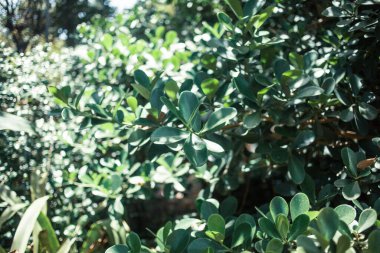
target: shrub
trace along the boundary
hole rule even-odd
[[[333,1],[330,7],[327,2],[297,1],[227,0],[216,6],[216,16],[190,22],[189,30],[181,32],[168,31],[162,26],[150,28],[162,13],[145,13],[143,25],[133,20],[141,7],[135,7],[129,19],[120,14],[111,20],[97,19],[93,24],[79,26],[86,52],[70,68],[68,75],[72,81],[58,85],[49,84],[49,91],[62,108],[61,115],[66,124],[76,124],[78,130],[66,129],[73,151],[79,142],[91,148],[77,165],[70,168],[65,191],[77,194],[73,200],[84,194],[88,204],[85,211],[77,206],[71,212],[83,214],[74,218],[79,224],[79,233],[73,224],[63,234],[68,237],[82,236],[81,249],[84,253],[91,248],[100,251],[111,245],[107,252],[355,252],[378,252],[380,198],[378,184],[379,153],[378,116],[378,44],[379,14],[377,1]],[[130,231],[127,221],[135,232],[142,232],[128,213],[136,199],[171,198],[179,205],[179,198],[193,199],[198,215],[188,214],[174,222],[168,222],[154,234],[155,243]],[[203,186],[196,198],[190,189],[198,182]],[[145,34],[133,32],[133,27],[150,27]],[[169,7],[188,8],[180,0],[178,5],[168,2]],[[178,16],[169,22],[176,24]],[[189,1],[192,5],[203,1]]]

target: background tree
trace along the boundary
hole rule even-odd
[[[24,52],[31,43],[32,39],[45,33],[45,40],[49,40],[49,33],[52,38],[56,38],[62,35],[67,39],[67,43],[72,46],[75,42],[76,26],[81,23],[90,21],[93,16],[97,14],[106,17],[110,16],[114,10],[109,4],[108,0],[98,0],[94,1],[82,0],[78,1],[70,0],[58,0],[54,1],[44,0],[0,0],[0,21],[2,26],[5,27],[18,52]]]

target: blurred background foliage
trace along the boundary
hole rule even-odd
[[[127,243],[126,238],[131,230],[138,232],[149,247],[153,245],[152,234],[146,228],[156,231],[168,220],[194,216],[204,201],[212,197],[220,201],[230,195],[238,199],[237,213],[252,212],[255,205],[266,211],[273,196],[280,195],[288,200],[300,190],[306,194],[314,210],[349,203],[358,210],[373,206],[379,213],[379,123],[377,115],[379,106],[379,6],[377,1],[336,1],[297,0],[239,1],[245,6],[242,14],[229,3],[236,1],[202,0],[141,0],[132,8],[119,14],[108,1],[52,1],[0,0],[0,19],[2,27],[0,50],[0,200],[0,246],[10,250],[16,229],[27,205],[48,194],[50,198],[45,213],[49,219],[59,242],[72,242],[71,252],[104,252],[110,245]],[[54,252],[43,239],[33,239],[33,252]],[[185,115],[186,105],[196,106],[190,117]],[[215,127],[206,129],[214,114]]]

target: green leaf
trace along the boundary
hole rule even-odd
[[[167,94],[170,99],[175,100],[177,99],[177,93],[179,92],[179,88],[177,84],[174,80],[170,80],[166,82],[165,85],[164,89],[166,94]]]
[[[248,129],[251,129],[255,128],[260,125],[261,121],[261,112],[258,111],[251,114],[245,116],[243,122],[243,126]]]
[[[319,253],[321,252],[317,246],[315,244],[313,240],[305,235],[300,235],[297,239],[297,244],[298,248],[300,248],[304,250],[300,252],[315,253]]]
[[[359,184],[356,180],[345,185],[342,190],[343,197],[348,200],[354,200],[360,197],[361,191]]]
[[[346,253],[346,252],[351,246],[351,240],[348,236],[344,235],[341,235],[338,240],[337,245],[336,244],[337,249],[336,253]]]
[[[180,94],[179,101],[179,110],[182,116],[185,121],[184,123],[188,126],[191,126],[196,114],[198,113],[198,109],[200,105],[199,101],[195,94],[189,91],[185,91]]]
[[[129,248],[125,245],[118,244],[120,245],[115,245],[107,249],[105,253],[128,253],[130,252]]]
[[[322,86],[321,86],[324,91],[324,93],[328,95],[332,94],[333,90],[334,91],[336,83],[334,79],[335,78],[328,77],[330,78],[327,78],[323,81]]]
[[[229,6],[236,16],[239,18],[243,17],[244,14],[243,11],[240,0],[225,0],[225,1]]]
[[[282,58],[278,59],[274,62],[274,69],[275,75],[278,81],[281,81],[282,75],[285,72],[289,70],[290,70],[290,66],[288,62],[284,59],[280,59]]]
[[[265,252],[266,253],[282,253],[283,251],[283,246],[282,241],[276,238],[272,238],[267,245]]]
[[[233,27],[232,20],[227,14],[223,12],[219,12],[217,15],[219,22],[225,27],[229,30],[233,30]]]
[[[271,200],[269,208],[272,216],[273,220],[276,220],[277,215],[282,214],[283,214],[286,216],[288,215],[289,211],[288,205],[286,201],[281,197],[280,196],[276,196]]]
[[[307,71],[311,69],[315,64],[318,58],[318,53],[314,50],[312,50],[308,52],[303,56],[304,62],[304,69]]]
[[[217,143],[206,139],[203,139],[204,143],[205,142],[207,150],[214,153],[224,153],[225,151],[223,147]]]
[[[292,220],[295,221],[295,220],[299,215],[304,214],[309,211],[310,207],[310,203],[308,198],[306,194],[302,193],[298,193],[291,199],[290,204],[290,211]]]
[[[274,7],[272,6],[268,6],[264,11],[257,15],[253,16],[250,22],[256,30],[258,30],[272,14],[274,9]]]
[[[202,134],[216,131],[225,126],[231,119],[235,118],[237,114],[237,110],[234,108],[222,108],[218,109],[212,113],[201,131]]]
[[[101,39],[101,43],[104,48],[108,51],[111,51],[112,49],[113,42],[113,38],[110,34],[106,33],[106,35],[105,33]]]
[[[289,60],[292,64],[292,65],[297,67],[299,69],[303,69],[304,67],[304,63],[303,56],[295,52],[290,52],[289,55]]]
[[[14,235],[12,245],[10,251],[16,251],[20,253],[24,253],[26,249],[28,242],[39,215],[42,210],[45,206],[49,197],[45,196],[35,200],[27,209],[23,215]]]
[[[293,147],[297,149],[302,148],[304,148],[310,145],[314,142],[316,137],[314,131],[310,130],[303,130],[299,132],[294,140],[293,145]]]
[[[277,230],[279,233],[282,239],[285,240],[287,237],[289,230],[289,222],[287,216],[284,215],[284,214],[280,214],[276,216],[275,223]]]
[[[236,226],[235,226],[232,237],[231,249],[239,246],[247,242],[251,242],[252,238],[253,239],[251,235],[252,228],[250,224],[246,223],[242,223]]]
[[[342,110],[339,115],[340,119],[345,122],[349,122],[353,120],[354,116],[354,115],[351,109],[349,108]]]
[[[150,89],[149,91],[146,87],[142,86],[144,85],[136,84],[131,84],[132,87],[143,97],[147,100],[149,100],[151,95]]]
[[[346,147],[341,150],[341,155],[343,162],[346,167],[348,171],[351,175],[353,177],[357,177],[357,169],[356,167],[358,162],[357,160],[356,153],[349,148],[347,147]]]
[[[190,133],[186,131],[171,127],[160,127],[153,132],[151,136],[151,140],[153,143],[160,144],[172,144],[188,138],[188,137]]]
[[[49,86],[48,89],[49,93],[51,93],[55,98],[55,102],[62,106],[63,107],[67,107],[68,105],[68,100],[71,93],[71,89],[70,86],[66,86],[59,89],[53,86]]]
[[[364,118],[368,120],[373,120],[377,118],[378,113],[376,108],[371,105],[368,104],[363,102],[360,102],[359,105],[359,111],[360,113],[363,117]]]
[[[219,87],[219,82],[217,79],[213,78],[210,78],[203,80],[201,84],[201,88],[204,94],[210,99],[212,99],[217,91]]]
[[[184,123],[186,122],[185,120],[182,116],[179,111],[175,106],[170,100],[163,96],[162,98],[161,96],[161,100],[169,110],[172,113],[180,120]]]
[[[251,231],[250,238],[253,239],[256,231],[256,224],[254,219],[251,215],[243,213],[235,220],[234,229],[238,229],[236,228],[241,224],[242,224],[246,223],[250,225],[251,229]]]
[[[140,70],[136,70],[134,73],[134,78],[137,83],[150,90],[150,87],[151,83],[149,78],[145,73],[144,71]]]
[[[187,230],[183,229],[176,229],[178,230],[174,230],[171,234],[170,233],[167,239],[166,246],[167,247],[170,249],[170,253],[180,253],[184,252],[190,240],[190,234]]]
[[[220,243],[221,243],[224,241],[225,235],[225,222],[222,216],[218,214],[213,214],[209,216],[207,222],[207,228],[206,235],[210,237],[212,239]]]
[[[335,6],[330,6],[332,7],[329,7],[322,12],[322,16],[323,15],[327,17],[346,17],[349,15],[344,10],[340,8]]]
[[[215,204],[210,201],[206,200],[202,202],[200,214],[201,218],[205,220],[209,220],[208,219],[212,214],[216,214],[218,213],[218,209],[215,205]]]
[[[0,130],[4,130],[21,131],[27,132],[31,134],[35,134],[34,128],[33,128],[31,123],[24,119],[18,116],[14,115],[4,112],[0,112]]]
[[[51,223],[49,219],[45,214],[41,212],[38,217],[38,223],[43,231],[46,231],[46,235],[47,235],[43,243],[43,244],[47,246],[48,250],[51,252],[57,252],[60,246],[59,241],[56,235]]]
[[[305,176],[305,172],[304,168],[305,166],[305,162],[303,158],[296,155],[292,155],[289,157],[289,161],[288,168],[291,178],[295,184],[301,184],[304,180]]]
[[[289,241],[294,240],[300,235],[306,232],[309,225],[310,219],[308,215],[304,214],[299,214],[294,220],[289,233]]]
[[[183,147],[185,153],[187,157],[190,161],[195,167],[199,167],[203,165],[207,162],[207,157],[208,155],[207,150],[206,143],[196,135],[192,134],[186,139],[186,141]]]
[[[129,246],[131,253],[140,253],[141,247],[141,242],[139,237],[136,233],[132,232],[130,232],[127,238],[127,245]]]
[[[132,109],[133,112],[136,112],[138,106],[138,102],[136,98],[131,96],[126,99],[127,101],[128,106]]]
[[[340,220],[344,221],[347,225],[351,224],[355,219],[356,215],[356,211],[353,207],[346,204],[343,204],[338,206],[334,209],[335,211],[338,215],[340,219]]]
[[[233,79],[233,82],[236,87],[241,94],[250,100],[254,102],[256,102],[256,97],[254,96],[254,92],[252,87],[251,84],[244,79],[243,75],[240,74],[239,76]]]
[[[371,232],[368,238],[368,247],[367,251],[363,251],[366,253],[376,253],[380,252],[380,230],[378,229],[376,230]]]
[[[361,89],[363,84],[362,85],[362,81],[360,77],[356,75],[351,75],[349,79],[349,82],[351,86],[353,92],[356,97],[359,93]]]
[[[236,198],[232,196],[229,196],[221,202],[219,210],[220,210],[220,214],[225,218],[232,216],[236,211],[238,206],[238,202]]]
[[[366,209],[360,214],[358,224],[357,230],[359,234],[360,233],[366,230],[375,224],[375,223],[377,219],[377,212],[373,209]]]
[[[202,238],[197,238],[190,243],[187,249],[187,253],[203,253],[208,252],[206,253],[213,252],[218,252],[222,250],[226,250],[223,247],[214,241],[208,239]],[[208,249],[212,249],[215,251],[208,251]]]
[[[208,230],[214,231],[218,232],[223,235],[225,234],[225,222],[222,216],[218,214],[213,214],[208,217],[207,224]]]
[[[253,16],[259,12],[264,5],[266,1],[267,0],[250,0],[245,4],[244,9],[244,16]]]
[[[305,86],[307,87],[303,87],[297,90],[294,96],[295,99],[298,99],[312,97],[321,95],[324,91],[323,89],[317,86]]]
[[[258,221],[260,228],[262,231],[272,238],[276,238],[281,239],[281,237],[278,232],[274,223],[270,220],[262,217]]]
[[[322,209],[317,218],[317,224],[320,231],[323,237],[328,241],[329,241],[333,238],[339,227],[339,218],[335,211],[331,208],[327,207]]]

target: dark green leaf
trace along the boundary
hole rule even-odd
[[[201,133],[205,133],[212,132],[216,131],[223,127],[232,119],[236,117],[237,113],[236,109],[234,108],[220,108],[213,112],[210,116],[202,130]]]
[[[373,120],[377,118],[377,113],[378,115],[377,109],[371,105],[368,104],[363,102],[360,102],[359,105],[359,111],[360,113],[363,117],[364,118],[368,120]]]
[[[260,218],[258,221],[260,228],[262,231],[272,238],[276,238],[281,239],[281,237],[278,232],[274,223],[268,219],[266,218]]]
[[[282,214],[283,214],[286,216],[287,216],[289,212],[289,208],[287,202],[281,197],[277,196],[273,198],[270,203],[270,210],[273,220],[276,220],[277,215]]]
[[[252,129],[258,127],[261,122],[261,112],[258,111],[251,114],[245,116],[243,122],[244,127],[248,129]]]
[[[130,252],[128,247],[125,245],[118,244],[120,245],[115,245],[107,249],[105,253],[128,253]]]
[[[310,207],[310,203],[308,197],[303,193],[298,193],[291,199],[290,204],[290,211],[292,220],[295,221],[295,220],[299,215],[304,214],[309,211]]]
[[[170,144],[178,142],[187,138],[189,138],[188,137],[190,133],[176,128],[170,127],[160,127],[153,132],[151,136],[151,141],[157,144]]]
[[[137,83],[149,90],[150,90],[150,87],[151,83],[149,78],[145,73],[144,71],[140,70],[136,70],[134,73],[134,78]]]
[[[344,186],[342,190],[343,196],[345,199],[352,200],[356,199],[360,197],[361,190],[360,189],[359,183],[356,181],[352,182],[351,182]]]
[[[127,245],[129,246],[131,253],[140,253],[141,247],[141,242],[139,236],[135,233],[134,232],[130,232],[128,237],[127,238]]]
[[[304,168],[305,166],[305,162],[303,158],[295,155],[291,155],[289,159],[288,169],[292,180],[293,180],[293,182],[297,184],[301,184],[303,181],[305,177],[305,172]]]
[[[314,131],[310,130],[301,130],[297,135],[293,143],[293,147],[298,149],[299,148],[304,148],[310,145],[314,142],[316,137]]]
[[[295,94],[294,98],[297,99],[312,97],[321,95],[324,91],[323,89],[317,86],[307,86],[300,88]]]
[[[170,252],[173,253],[180,253],[184,252],[190,240],[190,234],[187,230],[181,229],[177,229],[179,230],[175,230],[168,236],[166,244],[166,247],[169,248]]]
[[[187,139],[183,147],[185,153],[187,157],[192,163],[194,166],[199,167],[205,164],[207,161],[208,152],[207,151],[206,143],[196,135],[192,134],[187,138]]]
[[[351,148],[346,147],[341,150],[341,155],[343,162],[351,176],[356,177],[357,175],[357,169],[356,167],[358,162],[357,159],[355,152],[350,149]]]
[[[277,230],[279,233],[282,239],[285,240],[287,237],[289,230],[289,222],[287,216],[284,215],[284,214],[280,214],[276,216],[275,223]]]
[[[317,224],[319,229],[321,233],[327,241],[329,241],[333,238],[339,227],[339,218],[338,216],[332,208],[327,207],[322,209],[317,218]]]
[[[244,15],[240,0],[225,0],[228,5],[229,5],[231,9],[238,18],[244,17],[242,16]]]
[[[309,225],[310,219],[307,214],[299,214],[294,220],[290,230],[289,236],[289,240],[294,240],[300,235],[306,232]]]
[[[282,253],[283,251],[283,246],[282,241],[276,238],[272,238],[267,245],[265,252],[266,253]]]
[[[244,9],[244,16],[253,16],[259,12],[264,5],[266,1],[267,0],[250,0],[245,4]]]

